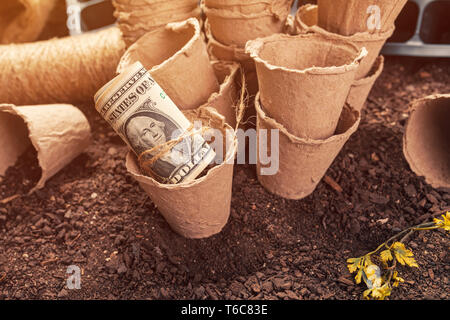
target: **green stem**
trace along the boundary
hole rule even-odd
[[[393,236],[379,246],[373,251],[367,254],[369,256],[374,254],[378,252],[381,248],[385,247],[389,248],[388,243],[407,233],[409,234],[410,232],[411,234],[415,231],[432,230],[440,228],[433,222],[426,222],[428,223],[423,223],[406,229]]]

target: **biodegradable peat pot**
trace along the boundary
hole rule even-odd
[[[257,131],[263,130],[267,131],[267,141],[258,141],[258,145],[267,145],[267,150],[271,150],[272,133],[272,129],[279,130],[279,170],[273,175],[263,175],[261,170],[266,166],[261,164],[259,158],[257,166],[257,174],[260,182],[268,191],[284,198],[297,200],[305,198],[313,192],[340,151],[349,138],[358,128],[360,121],[360,116],[359,112],[347,106],[343,110],[335,135],[325,140],[314,140],[301,138],[292,134],[284,127],[275,120],[267,116],[261,105],[257,95],[255,102],[255,106],[257,113]],[[258,139],[261,139],[261,134],[258,134]],[[275,156],[272,152],[272,158]]]
[[[206,37],[208,42],[207,47],[209,55],[212,60],[227,61],[232,61],[240,63],[244,71],[246,79],[247,90],[250,96],[255,96],[258,91],[258,79],[257,79],[255,63],[254,62],[250,55],[245,52],[245,48],[241,48],[234,46],[227,46],[219,42],[215,39],[211,33],[208,21],[207,19],[205,22],[205,31]],[[250,109],[254,109],[253,107]]]
[[[213,93],[219,91],[219,85],[207,52],[206,45],[202,39],[199,22],[194,17],[183,22],[177,23],[171,23],[166,26],[146,34],[130,47],[127,50],[121,59],[116,72],[120,73],[135,62],[140,61],[167,94],[180,109],[193,109],[206,102]]]
[[[422,99],[414,101],[411,105],[411,112],[403,139],[403,150],[405,157],[413,171],[419,176],[424,176],[426,182],[435,188],[450,188],[450,131],[448,125],[450,117],[450,94],[439,94],[426,97]]]
[[[117,17],[118,25],[122,33],[126,45],[129,46],[138,40],[143,35],[160,27],[172,22],[178,22],[183,21],[191,17],[194,17],[201,20],[201,10],[197,3],[191,4],[187,6],[181,3],[175,7],[172,5],[177,2],[168,2],[163,6],[157,8],[159,9],[152,9],[152,6],[145,5],[141,8],[137,8],[126,6],[120,6],[116,4],[115,16]],[[167,6],[173,9],[163,9]],[[153,5],[159,4],[158,2]]]
[[[376,33],[381,32],[387,32],[393,28],[396,19],[407,2],[407,0],[324,0],[318,0],[318,25],[323,28],[331,32],[347,36],[353,35],[357,33],[366,32]],[[368,23],[373,11],[374,5],[378,6],[380,15],[380,20],[379,29],[374,28],[369,31]]]
[[[372,34],[368,33],[358,33],[351,36],[344,36],[332,33],[325,30],[317,26],[313,26],[307,29],[310,31],[328,37],[332,39],[351,42],[359,48],[365,48],[368,53],[366,57],[361,61],[360,66],[357,72],[356,77],[357,80],[365,78],[370,71],[387,39],[394,33],[395,27],[393,27],[389,30],[385,32],[381,33]]]
[[[220,232],[227,222],[230,214],[234,160],[237,150],[237,141],[234,130],[228,125],[224,123],[224,118],[210,109],[199,108],[185,113],[192,120],[202,120],[205,125],[221,130],[225,139],[226,152],[224,152],[224,162],[209,170],[206,175],[191,182],[174,185],[161,184],[151,178],[141,174],[135,155],[131,152],[127,155],[126,166],[129,172],[136,179],[158,208],[161,213],[174,231],[187,238],[205,238]]]
[[[202,4],[208,8],[215,9],[222,9],[224,10],[238,12],[246,14],[256,13],[264,11],[283,15],[287,7],[291,8],[293,0],[248,0],[244,1],[240,0],[202,0]]]
[[[221,43],[215,39],[211,32],[210,26],[207,18],[205,21],[205,33],[208,44],[208,52],[211,58],[224,61],[235,61],[240,63],[246,71],[256,71],[254,60],[245,52],[245,48],[238,47],[234,45],[229,46]]]
[[[152,11],[156,13],[163,12],[168,12],[170,11],[175,12],[181,8],[191,7],[192,9],[198,6],[198,0],[140,0],[142,1],[134,0],[112,0],[113,4],[117,11],[120,12],[145,11],[150,12]]]
[[[0,102],[18,105],[29,105],[59,103],[79,103],[91,102],[94,95],[100,87],[114,77],[116,69],[121,57],[125,51],[125,46],[118,28],[114,27],[71,37],[67,37],[29,43],[0,46]]]
[[[356,80],[351,87],[347,100],[347,104],[348,104],[356,110],[361,111],[374,84],[383,71],[384,65],[384,56],[379,56],[374,65],[371,71],[367,77],[359,80]]]
[[[275,119],[285,127],[291,133],[296,136],[312,139],[326,139],[333,135],[351,86],[354,81],[360,60],[366,55],[365,50],[360,50],[354,45],[348,42],[334,39],[315,34],[308,34],[293,36],[279,34],[247,42],[246,50],[255,60],[258,78],[261,101],[268,116]]]
[[[264,37],[276,33],[280,33],[284,31],[286,19],[290,11],[290,6],[286,5],[284,11],[280,10],[276,13],[269,11],[264,11],[246,14],[238,12],[218,9],[211,9],[204,6],[204,11],[208,19],[213,36],[220,42],[226,45],[234,45],[238,47],[244,47],[247,41],[261,37]]]
[[[89,123],[81,111],[72,105],[59,104],[55,105],[16,106],[9,104],[0,104],[0,144],[2,148],[0,155],[0,175],[3,175],[10,166],[14,165],[19,156],[25,151],[30,144],[36,149],[39,165],[41,169],[41,177],[30,193],[43,187],[45,182],[84,151],[90,143],[91,138]]]
[[[55,6],[57,0],[4,0],[0,2],[0,44],[18,43],[32,41],[36,40],[45,26],[51,12]]]
[[[212,64],[217,78],[220,84],[220,88],[218,92],[212,94],[204,106],[205,107],[209,106],[215,108],[219,113],[225,117],[225,121],[233,128],[236,128],[237,112],[237,103],[239,99],[239,95],[240,91],[237,86],[240,74],[240,67],[238,63],[221,61],[214,61]]]
[[[295,20],[294,24],[296,33],[298,34],[307,33],[309,27],[317,25],[318,21],[318,5],[307,4],[300,7],[297,12],[295,16]]]

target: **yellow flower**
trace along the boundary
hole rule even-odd
[[[398,287],[399,283],[403,283],[404,281],[404,279],[400,277],[398,277],[398,273],[399,272],[395,271],[392,278],[394,281],[393,285],[394,287]]]
[[[446,212],[446,215],[442,215],[443,219],[444,220],[442,220],[435,218],[434,220],[435,224],[441,228],[442,228],[447,231],[450,231],[450,212]]]
[[[370,299],[370,296],[375,299],[379,300],[383,300],[391,294],[391,288],[387,282],[383,286],[379,287],[375,287],[371,289],[364,291],[363,296],[366,299]]]
[[[396,259],[400,264],[405,265],[405,264],[411,267],[418,267],[417,263],[413,257],[414,256],[411,250],[406,249],[405,245],[400,242],[396,242],[392,244],[391,248],[393,251],[395,255]]]
[[[361,258],[351,258],[347,260],[348,266],[348,270],[349,268],[350,273],[353,273],[357,271],[361,266]]]

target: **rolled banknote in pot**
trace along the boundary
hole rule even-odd
[[[133,151],[137,155],[142,170],[148,175],[165,184],[175,184],[192,181],[214,160],[216,155],[214,151],[203,138],[201,130],[197,128],[188,120],[150,75],[140,62],[136,62],[100,89],[94,96],[96,109]]]

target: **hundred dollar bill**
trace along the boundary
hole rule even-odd
[[[138,157],[154,149],[159,158],[151,166],[151,171],[154,177],[161,183],[174,184],[192,181],[213,161],[216,155],[214,151],[203,138],[200,132],[189,134],[193,128],[191,123],[159,86],[140,62],[136,62],[115,78],[102,87],[94,96],[96,109],[133,151]],[[168,141],[181,140],[172,148],[163,154],[154,147],[165,145]],[[156,154],[151,154],[146,156],[152,158]]]

